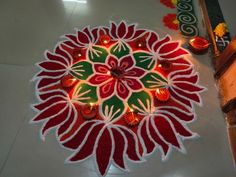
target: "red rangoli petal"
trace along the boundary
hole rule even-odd
[[[111,80],[100,87],[99,88],[99,93],[101,98],[106,98],[110,96],[114,93],[115,83],[116,83],[115,79],[111,79]]]
[[[123,38],[127,31],[126,30],[126,26],[124,22],[122,21],[119,26],[118,29],[118,34],[119,38]]]
[[[117,93],[120,98],[125,99],[127,98],[129,94],[129,90],[122,82],[118,81],[117,84],[116,89]]]

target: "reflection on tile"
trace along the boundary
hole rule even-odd
[[[31,72],[32,74],[31,68],[27,67],[23,67],[4,65],[0,65],[0,81],[1,85],[0,90],[0,136],[1,143],[0,147],[0,169],[2,168],[5,160],[6,160],[8,152],[10,151],[12,144],[21,125],[28,111],[29,103],[29,81],[31,78]]]
[[[29,65],[34,63],[42,58],[44,50],[48,48],[53,49],[52,45],[55,45],[61,35],[62,35],[68,19],[73,11],[73,10],[77,3],[72,2],[68,3],[62,3],[61,1],[53,0],[43,1],[35,0],[31,0],[24,3],[18,3],[15,6],[15,2],[10,1],[6,1],[0,7],[0,22],[1,20],[0,36],[1,44],[0,42],[1,54],[0,63],[8,64]]]

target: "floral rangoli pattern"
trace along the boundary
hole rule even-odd
[[[69,163],[75,163],[83,161],[90,157],[94,157],[98,175],[105,176],[112,164],[124,171],[128,170],[125,159],[135,162],[142,162],[148,155],[159,149],[163,160],[167,158],[173,148],[181,152],[185,151],[182,140],[192,138],[197,135],[188,128],[188,124],[196,118],[194,111],[194,104],[201,104],[200,92],[205,89],[198,84],[199,77],[192,64],[184,56],[190,53],[181,47],[180,42],[172,40],[169,35],[162,38],[154,31],[138,28],[136,24],[128,24],[123,21],[119,23],[110,22],[110,26],[91,27],[86,27],[81,30],[77,30],[75,34],[66,34],[63,41],[59,42],[52,52],[46,50],[45,55],[46,60],[38,63],[40,71],[35,77],[36,83],[36,94],[39,102],[32,106],[37,113],[31,123],[43,123],[40,133],[43,140],[48,132],[54,129],[59,143],[64,147],[72,152],[71,156],[65,161]],[[167,97],[158,97],[160,93],[168,94]]]

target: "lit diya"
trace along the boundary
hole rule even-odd
[[[198,54],[202,54],[206,53],[208,49],[210,44],[208,40],[202,37],[198,36],[194,37],[189,40],[189,48],[193,53]]]
[[[158,100],[162,102],[165,102],[169,100],[170,98],[170,93],[168,89],[166,88],[157,88],[156,91],[155,96],[157,99]]]
[[[61,85],[66,88],[71,87],[76,83],[77,79],[72,76],[73,75],[68,74],[68,75],[63,76],[61,80]]]
[[[89,120],[95,118],[97,114],[97,110],[95,105],[93,104],[95,103],[88,103],[90,104],[85,104],[85,105],[81,107],[81,115],[82,115],[84,119]]]
[[[100,41],[102,45],[106,45],[110,42],[111,38],[107,35],[103,35],[100,37]]]
[[[133,109],[130,109],[130,112],[126,113],[126,115],[124,117],[126,123],[130,126],[134,126],[139,124],[140,120],[140,119],[139,115],[134,112]]]

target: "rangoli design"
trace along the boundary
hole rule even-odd
[[[72,152],[71,156],[65,162],[70,163],[82,162],[90,157],[94,158],[99,176],[105,176],[112,164],[124,171],[128,170],[126,159],[135,162],[142,162],[145,158],[156,150],[159,150],[162,159],[165,160],[173,149],[184,152],[183,140],[193,138],[197,135],[188,128],[188,124],[195,120],[194,104],[201,105],[200,93],[205,89],[198,84],[199,79],[198,75],[190,61],[184,57],[190,53],[182,48],[179,41],[173,41],[168,34],[162,39],[156,32],[145,29],[139,29],[136,24],[128,24],[123,21],[118,24],[110,21],[110,26],[86,27],[81,30],[76,30],[76,34],[66,34],[63,41],[59,42],[52,52],[46,50],[45,55],[46,60],[38,63],[40,71],[35,77],[36,82],[36,94],[39,102],[32,106],[37,112],[31,123],[43,123],[40,133],[43,140],[50,130],[55,130],[58,142],[64,147]]]

